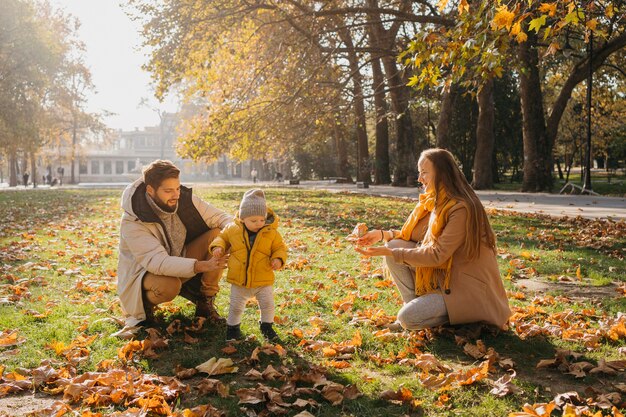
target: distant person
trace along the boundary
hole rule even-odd
[[[124,212],[121,219],[117,287],[127,327],[153,325],[155,305],[173,300],[178,294],[195,303],[195,315],[207,318],[214,322],[223,321],[214,304],[219,288],[219,280],[228,260],[228,256],[218,258],[209,256],[209,245],[233,218],[229,215],[192,194],[192,190],[180,184],[180,171],[171,161],[157,160],[143,168],[143,176],[127,187],[123,193],[121,203]]]
[[[23,184],[25,188],[28,184],[29,180],[29,174],[28,172],[24,172],[23,175]]]
[[[258,173],[256,169],[252,169],[251,172],[251,176],[254,184],[255,183],[257,182],[257,177]]]
[[[211,254],[220,259],[229,253],[227,281],[231,284],[230,306],[228,315],[226,340],[234,340],[243,338],[240,325],[245,306],[250,299],[256,298],[260,309],[260,330],[267,340],[277,342],[279,338],[273,327],[275,310],[273,285],[275,280],[274,271],[281,269],[285,264],[287,257],[287,248],[278,230],[279,217],[267,207],[264,192],[258,188],[246,191],[242,199],[235,222],[228,225],[210,245]]]
[[[46,175],[46,182],[47,184],[51,184],[52,178],[51,174],[49,171]]]
[[[64,171],[64,167],[58,167],[57,172],[57,173],[59,176],[59,185],[63,185]]]
[[[282,173],[278,172],[276,172],[275,175],[274,180],[277,182],[281,182],[283,180],[283,176]]]
[[[60,181],[55,177],[51,179],[50,185],[51,187],[57,185],[57,183]]]
[[[446,150],[436,148],[423,151],[418,161],[419,179],[424,188],[424,193],[419,196],[419,202],[400,230],[372,230],[364,234],[357,242],[356,251],[367,256],[384,256],[387,269],[396,284],[404,303],[397,315],[397,321],[392,327],[413,330],[448,324],[483,322],[502,328],[506,326],[511,313],[496,259],[496,238],[483,206],[476,194],[457,165],[451,153]],[[386,246],[370,247],[381,240],[386,242]]]

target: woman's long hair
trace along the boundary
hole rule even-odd
[[[437,210],[443,202],[439,201],[438,191],[443,188],[449,197],[465,204],[468,215],[466,225],[466,237],[463,249],[468,259],[476,259],[480,254],[481,241],[484,237],[488,246],[495,251],[496,247],[496,239],[483,205],[459,168],[453,156],[449,151],[439,148],[426,149],[421,154],[419,160],[426,159],[432,162],[434,169],[435,206]]]

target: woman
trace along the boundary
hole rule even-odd
[[[446,150],[434,148],[422,152],[418,161],[419,179],[424,188],[424,193],[419,196],[419,202],[400,231],[371,230],[358,240],[356,250],[365,256],[384,256],[387,268],[398,288],[404,303],[397,316],[397,323],[405,329],[413,330],[447,324],[482,322],[505,328],[511,313],[497,264],[495,236],[481,202],[456,164],[452,154]],[[387,242],[385,246],[370,247],[381,240]]]

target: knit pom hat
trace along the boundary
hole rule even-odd
[[[264,192],[260,189],[253,189],[246,191],[241,201],[239,209],[239,218],[242,219],[253,216],[259,216],[266,217],[267,210],[266,206],[266,202]]]

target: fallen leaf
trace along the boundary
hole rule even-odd
[[[234,364],[232,360],[228,358],[218,358],[213,357],[207,361],[195,367],[200,372],[206,373],[210,376],[231,373],[236,373],[238,369]]]

